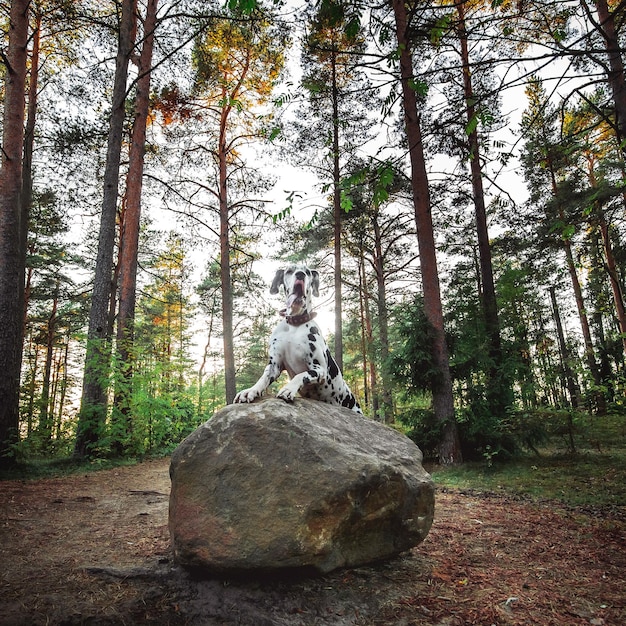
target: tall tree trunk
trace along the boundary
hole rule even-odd
[[[65,404],[65,400],[68,386],[68,368],[69,350],[71,333],[71,329],[68,328],[63,353],[63,374],[60,397],[58,403],[58,407],[59,423],[62,419]]]
[[[343,370],[342,284],[341,239],[341,200],[340,177],[339,142],[339,96],[337,84],[336,65],[336,52],[333,48],[331,55],[332,102],[333,156],[333,212],[334,234],[334,279],[335,329],[334,344],[335,360],[339,368]]]
[[[600,389],[602,383],[599,370],[595,356],[595,352],[581,286],[575,264],[570,242],[564,239],[562,246],[565,252],[567,266],[569,272],[582,331],[585,349],[585,356],[589,370],[593,378],[594,384],[597,389],[594,393],[596,400],[596,406],[598,414],[604,414],[606,411],[606,401]]]
[[[460,463],[462,459],[459,436],[454,414],[452,387],[447,348],[444,331],[443,316],[427,176],[417,104],[416,92],[410,87],[413,75],[411,42],[408,37],[408,22],[406,6],[404,0],[392,0],[400,58],[400,64],[405,128],[408,141],[411,165],[411,179],[419,248],[425,311],[426,316],[434,332],[433,349],[433,360],[440,373],[440,378],[433,390],[433,408],[436,419],[442,423],[442,439],[439,445],[439,459],[442,464]]]
[[[27,429],[26,438],[31,437],[33,430],[35,403],[36,377],[38,373],[38,366],[39,350],[31,335],[30,346],[30,353],[34,355],[31,358],[31,365],[29,369],[29,373],[30,379],[28,387],[28,400],[24,411],[27,425]],[[25,417],[22,414],[22,419]]]
[[[518,357],[523,365],[520,375],[520,388],[521,396],[524,408],[536,408],[537,404],[537,386],[533,369],[531,354],[530,341],[528,337],[528,324],[524,316],[524,312],[518,301],[514,306],[518,322],[513,324],[515,342],[519,349]]]
[[[622,340],[622,348],[626,356],[626,313],[621,285],[620,283],[617,265],[613,251],[610,235],[610,229],[603,212],[598,208],[598,225],[602,237],[606,266],[614,302],[616,314]]]
[[[365,289],[365,261],[362,247],[359,247],[358,269],[359,275],[359,309],[360,319],[361,341],[361,354],[362,358],[364,407],[369,407],[370,401],[370,396],[368,376],[368,360],[367,322],[366,298]]]
[[[364,328],[366,343],[369,348],[369,384],[372,412],[373,419],[379,419],[380,411],[380,396],[378,379],[376,365],[376,359],[375,352],[373,348],[374,344],[373,330],[370,303],[370,297],[368,289],[364,258],[361,259],[361,288],[360,290],[363,298],[364,318]]]
[[[222,312],[226,400],[227,404],[231,404],[236,394],[236,374],[234,354],[233,307],[233,296],[230,258],[229,215],[227,179],[227,164],[228,152],[226,141],[227,123],[230,107],[225,106],[222,111],[220,127],[218,155],[219,163],[219,205],[220,227],[220,271],[222,294]]]
[[[122,225],[120,249],[119,278],[120,286],[117,325],[117,349],[121,368],[122,384],[116,390],[115,407],[121,422],[118,429],[120,433],[130,433],[132,426],[130,419],[130,407],[133,360],[134,328],[139,238],[141,214],[141,204],[147,122],[149,111],[149,103],[153,46],[158,4],[158,0],[148,0],[145,17],[143,21],[143,45],[138,61],[138,77],[136,91],[135,114],[131,138],[126,194],[126,203]]]
[[[608,343],[605,331],[605,314],[609,314],[609,320],[614,319],[602,304],[605,296],[604,269],[604,259],[601,251],[600,234],[595,228],[589,234],[590,246],[591,264],[594,269],[589,281],[589,288],[595,303],[594,310],[591,317],[595,331],[600,377],[605,388],[608,401],[614,401],[617,381],[614,375],[609,354],[611,349]],[[595,280],[593,274],[596,274]]]
[[[622,350],[626,356],[626,312],[619,274],[611,240],[610,228],[601,204],[596,202],[594,208],[593,217],[599,229],[602,238],[605,261],[614,303],[616,315],[622,340]],[[587,174],[591,187],[595,189],[599,188],[593,160],[589,160]],[[602,379],[599,373],[598,378]]]
[[[386,290],[384,270],[384,263],[380,227],[378,220],[378,211],[373,217],[374,245],[375,255],[374,262],[377,284],[377,296],[380,350],[380,355],[382,367],[382,391],[381,395],[382,405],[380,409],[382,420],[386,423],[394,423],[393,405],[390,382],[387,378],[386,367],[389,357],[389,347],[388,314],[386,298]]]
[[[24,142],[25,96],[27,57],[28,21],[29,0],[12,0],[9,18],[8,46],[2,58],[5,65],[4,111],[0,176],[0,370],[2,374],[0,378],[0,467],[10,466],[15,463],[12,447],[18,440],[19,418],[19,392],[23,339],[22,329],[23,311],[24,270],[20,248],[21,232],[21,216],[22,162]]]
[[[563,238],[560,243],[564,251],[568,270],[573,289],[585,347],[585,358],[596,388],[594,394],[597,412],[603,415],[606,411],[606,400],[601,390],[602,381],[595,357],[595,352],[581,286],[576,267],[570,241]],[[551,158],[547,158],[546,166],[549,170],[553,196],[558,200],[558,187],[556,173]],[[559,217],[563,223],[567,223],[563,208],[558,205]]]
[[[59,277],[57,278],[53,300],[53,304],[51,312],[47,322],[46,341],[46,356],[44,366],[41,397],[39,404],[40,408],[39,417],[39,432],[42,438],[42,444],[45,449],[49,449],[51,443],[53,430],[52,419],[50,408],[50,387],[54,346],[56,335],[57,314],[60,283]]]
[[[471,131],[468,136],[471,176],[479,252],[480,270],[482,281],[482,305],[486,331],[489,343],[490,364],[487,394],[487,401],[493,416],[504,416],[507,407],[511,402],[509,385],[504,376],[499,320],[487,221],[480,157],[480,149],[476,119],[475,98],[472,82],[465,17],[466,0],[457,3],[459,41],[461,45],[461,55],[464,91],[468,127]]]
[[[551,299],[554,319],[556,327],[560,356],[561,356],[562,372],[565,379],[565,385],[568,390],[572,408],[577,409],[580,403],[579,398],[579,390],[574,378],[570,363],[570,358],[565,339],[558,305],[554,286],[549,288]]]
[[[136,24],[137,0],[122,0],[115,73],[104,179],[104,189],[94,281],[90,311],[80,413],[74,453],[78,457],[86,457],[97,444],[106,420],[108,380],[110,364],[110,330],[109,307],[112,289],[113,256],[115,240],[120,166],[127,87],[128,66],[134,43]]]
[[[213,325],[215,314],[215,298],[213,298],[213,304],[209,320],[209,325],[206,343],[204,348],[202,361],[198,373],[198,399],[197,414],[202,415],[204,410],[203,401],[203,393],[204,373],[213,336]]]
[[[23,339],[26,327],[32,272],[26,270],[26,264],[30,215],[32,205],[33,187],[33,154],[35,127],[37,108],[37,100],[39,69],[41,26],[41,15],[38,11],[35,17],[35,25],[32,37],[32,45],[25,132],[24,137],[23,166],[23,173],[21,199],[20,250],[20,263],[25,275],[21,280],[25,286],[22,295],[23,299],[21,306],[24,312],[23,325]]]
[[[605,43],[609,64],[609,68],[607,77],[615,107],[618,142],[621,146],[622,154],[626,154],[626,146],[622,145],[626,140],[626,81],[620,43],[615,23],[615,16],[609,9],[607,0],[594,0],[598,14],[599,28]],[[620,9],[623,13],[623,7],[620,2]]]

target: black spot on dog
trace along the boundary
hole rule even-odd
[[[316,335],[312,332],[308,334],[308,338],[310,342],[315,342],[316,340]]]
[[[314,370],[308,370],[307,374],[312,378],[317,379],[318,377],[318,375],[316,371]]]
[[[311,357],[315,351],[315,347],[316,348],[314,343],[309,343],[309,348],[311,352],[311,356],[310,354]]]
[[[336,378],[339,374],[339,369],[331,354],[328,348],[326,352],[326,357],[328,364],[328,368],[331,379]]]
[[[353,395],[350,395],[346,396],[342,403],[342,406],[349,408],[353,408],[355,406],[356,402],[356,401]]]
[[[318,335],[319,333],[319,331],[317,327],[311,327],[310,329],[310,333],[314,335]]]

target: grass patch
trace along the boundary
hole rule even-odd
[[[612,507],[624,507],[626,500],[626,417],[621,414],[611,414],[601,417],[580,413],[573,414],[568,424],[567,412],[543,411],[527,416],[542,425],[550,437],[547,445],[539,450],[540,455],[528,454],[500,461],[497,455],[486,455],[481,462],[470,462],[457,467],[445,467],[435,466],[430,468],[434,481],[442,487],[508,494],[528,497],[538,500],[555,500],[571,506]]]
[[[38,458],[31,458],[19,462],[16,467],[0,471],[0,480],[32,480],[59,477],[117,467],[133,465],[140,461],[135,458],[119,458],[105,459],[79,460],[72,457],[61,457],[52,459]]]
[[[626,501],[626,451],[614,449],[606,453],[586,451],[575,455],[551,454],[538,457],[524,457],[512,460],[504,464],[494,464],[488,468],[485,463],[468,463],[458,467],[436,467],[432,469],[432,477],[438,485],[451,488],[476,490],[527,496],[537,499],[553,499],[569,505],[607,507],[623,506]]]

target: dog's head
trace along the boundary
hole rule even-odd
[[[317,271],[311,270],[305,266],[301,265],[295,265],[277,271],[271,286],[270,293],[274,294],[278,293],[281,285],[284,287],[284,292],[287,297],[285,314],[288,316],[298,315],[306,311],[311,313],[312,307],[312,296],[319,296],[319,275]]]

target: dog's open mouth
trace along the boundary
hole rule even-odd
[[[294,284],[292,293],[289,296],[287,302],[287,309],[295,305],[298,306],[302,306],[304,303],[304,281],[300,280],[296,280]]]

